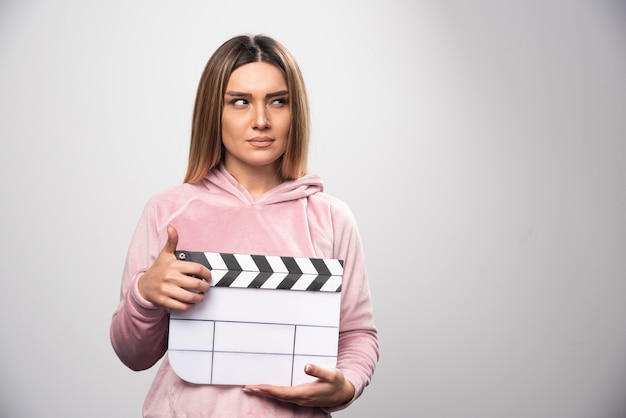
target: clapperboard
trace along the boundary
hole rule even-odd
[[[305,364],[312,363],[324,367],[336,367],[343,261],[335,259],[306,258],[204,252],[176,251],[178,259],[201,263],[212,271],[211,288],[203,301],[187,311],[170,311],[168,351],[169,362],[175,373],[185,381],[198,384],[244,385],[264,383],[285,386],[293,386],[315,380],[303,372]]]

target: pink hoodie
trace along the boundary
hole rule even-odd
[[[365,262],[358,230],[352,213],[345,203],[324,193],[321,179],[316,175],[307,175],[296,180],[284,182],[255,200],[221,165],[212,171],[199,184],[183,184],[155,195],[147,204],[130,244],[121,286],[121,301],[112,319],[110,334],[113,347],[122,362],[134,371],[148,369],[166,354],[169,317],[168,311],[143,299],[137,290],[137,280],[154,262],[167,239],[166,225],[171,224],[178,230],[179,239],[178,248],[190,251],[283,255],[302,257],[335,258],[344,260],[339,343],[337,366],[357,390],[351,402],[333,410],[343,409],[359,397],[370,381],[379,357],[377,333],[374,323]],[[145,417],[264,417],[328,417],[331,410],[299,406],[245,393],[237,386],[197,385],[184,382],[172,371],[166,355],[145,400],[143,413]]]

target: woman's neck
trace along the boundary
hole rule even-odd
[[[226,170],[247,190],[254,199],[256,199],[268,191],[282,183],[282,181],[278,173],[278,167],[274,165],[262,167],[241,166],[226,163],[225,166]]]

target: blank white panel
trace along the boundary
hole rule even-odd
[[[213,382],[217,384],[238,385],[267,383],[268,384],[288,386],[291,384],[292,356],[288,355],[257,354],[241,353],[227,353],[215,352],[214,357]]]
[[[215,351],[221,351],[263,353],[270,353],[289,354],[293,353],[295,327],[291,325],[259,324],[255,323],[244,323],[220,322],[215,325]]]
[[[169,344],[168,348],[171,350],[198,350],[209,351],[213,349],[213,343],[214,321],[180,320],[171,320],[169,330]]]
[[[202,384],[207,384],[211,383],[212,356],[212,352],[196,351],[173,351],[169,350],[168,355],[169,361],[172,368],[178,375],[181,370],[185,377],[185,380],[191,383]]]
[[[188,318],[221,321],[282,323],[287,324],[299,324],[323,326],[338,326],[341,297],[341,292],[335,292],[242,288],[212,287],[210,291],[206,293],[205,300],[186,311],[171,311],[171,318]]]
[[[298,326],[296,329],[295,354],[310,355],[337,356],[338,328],[317,327],[303,326]]]

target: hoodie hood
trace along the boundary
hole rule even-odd
[[[323,183],[319,175],[313,174],[309,174],[294,180],[285,181],[262,195],[256,199],[226,170],[223,164],[221,164],[206,175],[202,182],[208,189],[217,189],[247,205],[268,205],[290,201],[308,197],[324,190]]]

